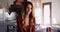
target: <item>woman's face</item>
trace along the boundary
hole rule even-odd
[[[32,8],[33,9],[31,4],[28,4],[26,8],[26,13],[29,14],[32,12]]]

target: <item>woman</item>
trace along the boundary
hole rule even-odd
[[[18,16],[17,18],[19,19],[17,19],[18,25],[18,29],[19,27],[18,31],[21,32],[35,32],[35,19],[33,13],[33,4],[31,2],[27,1],[25,4],[24,10],[26,11],[23,11],[23,12],[22,16]]]

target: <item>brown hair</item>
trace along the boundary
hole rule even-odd
[[[29,3],[32,7],[32,11],[29,16],[31,19],[33,16],[33,4],[31,2],[27,1],[25,4],[24,11],[25,9],[25,15],[26,13],[26,8]]]
[[[31,2],[27,1],[26,3],[25,1],[25,5],[24,9],[25,11],[24,11],[26,15],[26,9],[26,8],[29,3],[32,7],[32,11],[29,16],[29,24],[30,26],[31,22],[34,22],[32,21],[34,17],[33,12],[33,4]]]

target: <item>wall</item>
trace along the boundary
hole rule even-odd
[[[60,23],[60,14],[59,16],[60,12],[60,0],[42,0],[42,3],[51,2],[52,2],[52,23],[54,20],[58,22],[56,23]]]

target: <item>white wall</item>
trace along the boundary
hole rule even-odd
[[[52,2],[52,20],[55,19],[60,25],[60,0],[42,0],[42,3],[51,2]]]

